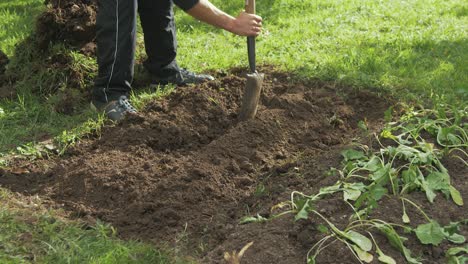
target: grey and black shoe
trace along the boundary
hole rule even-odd
[[[161,85],[174,84],[178,85],[197,84],[202,83],[207,81],[211,81],[215,79],[213,76],[205,74],[197,74],[193,72],[189,71],[185,69],[180,69],[180,71],[174,75],[172,76],[161,78],[157,76],[153,76],[152,80],[152,84],[155,85]]]
[[[123,119],[125,115],[129,113],[132,114],[138,111],[133,107],[128,99],[124,94],[117,100],[110,101],[106,103],[95,100],[91,101],[91,107],[96,111],[100,112],[104,112],[107,117],[111,120],[115,121],[119,121]]]

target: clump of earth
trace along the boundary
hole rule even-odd
[[[50,43],[63,43],[81,49],[86,53],[93,53],[95,46],[93,43],[95,37],[97,0],[46,0],[48,8],[37,18],[36,29],[37,40],[41,48],[47,48]]]
[[[80,67],[81,63],[76,62],[70,51],[76,51],[87,56],[95,56],[96,51],[95,36],[96,26],[97,0],[45,0],[46,9],[37,17],[34,32],[17,45],[12,57],[15,62],[13,66],[5,71],[2,53],[0,56],[0,98],[11,97],[16,93],[15,83],[20,80],[24,83],[31,83],[30,87],[32,92],[41,96],[49,96],[57,93],[60,89],[65,87],[74,94],[78,92],[82,94],[77,98],[87,98],[89,93],[89,87],[97,70],[89,67]],[[35,85],[38,81],[33,79],[38,75],[42,75],[41,85]],[[61,44],[60,48],[51,49],[55,44]],[[60,112],[68,113],[71,111],[62,111],[58,106]]]

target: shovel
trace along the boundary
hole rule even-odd
[[[254,118],[257,112],[258,105],[261,92],[264,75],[257,72],[256,69],[256,58],[255,41],[255,37],[247,37],[248,57],[250,71],[247,75],[247,80],[239,116],[240,120],[244,121],[250,119]],[[251,14],[255,14],[255,0],[246,0],[245,11]]]

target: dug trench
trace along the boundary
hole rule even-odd
[[[0,175],[0,185],[28,195],[39,194],[57,207],[64,208],[75,216],[92,222],[98,219],[113,224],[122,239],[134,239],[175,248],[203,263],[223,263],[223,252],[237,250],[249,242],[255,242],[242,259],[242,263],[304,263],[307,251],[319,239],[313,220],[295,223],[292,217],[286,216],[267,223],[240,225],[239,221],[244,216],[258,214],[268,218],[270,207],[287,199],[293,190],[312,192],[323,186],[333,184],[338,178],[325,176],[330,167],[340,167],[340,152],[361,135],[357,121],[365,120],[370,128],[378,130],[382,123],[383,112],[389,107],[389,102],[370,92],[351,89],[337,88],[332,85],[296,81],[287,74],[264,68],[266,75],[259,110],[256,118],[245,122],[239,122],[237,117],[245,80],[241,71],[218,76],[217,80],[196,86],[180,87],[166,97],[149,102],[137,115],[133,115],[117,125],[103,127],[101,131],[80,142],[59,159],[41,160],[24,165],[23,174],[5,170]],[[318,263],[354,263],[352,256],[343,245],[325,252]],[[324,214],[343,220],[353,212],[343,203],[333,199],[323,204]]]

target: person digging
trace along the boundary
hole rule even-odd
[[[144,62],[144,66],[151,75],[152,83],[156,85],[175,84],[175,85],[194,84],[214,79],[211,75],[197,74],[179,67],[176,61],[177,47],[176,33],[173,8],[174,3],[191,16],[201,21],[223,29],[240,36],[257,36],[261,30],[262,18],[256,15],[242,12],[235,18],[220,10],[207,0],[99,0],[96,28],[98,74],[92,92],[91,106],[98,111],[103,112],[110,120],[119,121],[128,113],[136,113],[136,109],[132,105],[128,99],[134,72],[134,59],[136,44],[136,31],[137,11],[139,14],[144,35],[145,47],[148,59]]]

